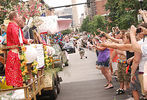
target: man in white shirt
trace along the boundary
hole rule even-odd
[[[145,35],[147,31],[147,24],[143,23],[145,24],[141,24],[138,28],[137,30],[135,27],[136,26],[131,26],[130,34],[132,47],[133,51],[135,51],[135,53],[139,56],[137,56],[133,58],[137,60],[132,60],[135,62],[133,62],[134,64],[132,65],[131,80],[132,82],[136,79],[134,75],[137,68],[138,68],[138,63],[139,65],[139,71],[140,75],[139,73],[139,78],[141,86],[142,94],[145,95],[146,95],[145,91],[144,90],[144,80],[143,78],[145,66],[144,67],[146,60],[147,62],[147,51],[144,50],[147,50],[146,46],[147,44],[147,39]],[[137,33],[143,36],[144,38],[138,42],[137,41],[135,35],[136,37],[136,33]],[[140,32],[137,31],[140,29]]]

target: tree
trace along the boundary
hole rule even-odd
[[[101,30],[106,31],[107,24],[107,20],[106,22],[105,17],[99,15],[95,15],[97,16],[94,16],[93,20],[89,20],[89,17],[86,17],[84,20],[82,25],[81,26],[81,30],[84,31],[92,33],[95,33],[93,32],[97,33],[97,29],[99,28]]]
[[[23,16],[28,19],[31,17],[38,16],[42,15],[41,14],[41,10],[43,10],[40,8],[44,6],[44,5],[40,3],[42,0],[30,0],[27,2],[23,2],[19,0],[1,0],[0,3],[0,23],[1,25],[6,18],[7,20],[8,15],[10,12],[11,11],[17,11],[19,15]],[[45,8],[47,8],[46,5],[45,6]]]
[[[88,15],[83,21],[82,25],[81,26],[81,31],[87,31],[88,33],[88,24],[90,21]]]
[[[128,29],[132,24],[137,25],[138,23],[137,14],[138,16],[138,11],[140,8],[140,4],[138,0],[107,0],[107,2],[105,6],[107,8],[105,9],[110,11],[109,16],[108,16],[111,21],[111,27],[115,26],[119,26],[120,29]],[[147,9],[147,1],[145,0],[144,0],[143,5],[143,9]]]
[[[61,31],[61,32],[63,35],[70,34],[72,31],[69,29],[65,30]]]
[[[17,13],[23,16],[28,19],[31,17],[40,16],[41,15],[41,11],[40,10],[42,5],[39,0],[29,0],[28,4],[27,2],[20,3],[20,4],[16,6],[16,10],[19,12]]]
[[[3,22],[7,17],[10,11],[14,10],[14,6],[18,4],[19,2],[19,0],[0,0],[0,24],[4,23]]]

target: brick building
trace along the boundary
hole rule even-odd
[[[102,15],[110,13],[109,12],[105,10],[105,5],[107,2],[107,0],[95,0],[96,10],[96,15]]]
[[[88,14],[90,15],[90,19],[94,18],[93,17],[93,16],[98,15],[105,15],[109,13],[109,12],[105,10],[105,5],[107,2],[107,0],[91,0],[89,1],[93,3],[90,4],[90,8],[88,10]]]

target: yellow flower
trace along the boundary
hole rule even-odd
[[[49,63],[49,60],[47,58],[46,63]]]
[[[45,55],[44,59],[48,59],[47,55],[46,57]]]
[[[22,73],[23,77],[25,75],[25,71],[23,71]]]
[[[20,60],[23,60],[24,58],[24,56],[22,54],[20,57]]]
[[[21,63],[21,67],[25,66],[23,65],[25,64]]]
[[[24,56],[24,61],[27,62],[26,56],[25,58]]]
[[[28,70],[24,70],[24,73],[28,73]]]
[[[53,62],[53,59],[50,59],[50,62]]]
[[[47,51],[43,52],[46,54],[47,54]]]
[[[37,60],[36,62],[35,60],[32,64],[32,66],[37,66],[38,64]]]
[[[22,51],[25,52],[26,51],[26,47],[24,46],[22,46]]]
[[[47,47],[44,45],[43,47],[46,52],[47,48]]]
[[[35,74],[37,74],[38,70],[36,67],[32,72]]]
[[[4,78],[1,80],[3,84],[5,82]]]
[[[25,67],[26,63],[25,60],[24,62],[23,60],[22,65],[24,65]]]
[[[52,56],[49,56],[50,59],[52,59]]]
[[[49,64],[45,64],[47,65],[48,68],[49,66]]]

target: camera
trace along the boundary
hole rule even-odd
[[[141,28],[137,28],[136,33],[137,34],[142,32],[142,29]]]

